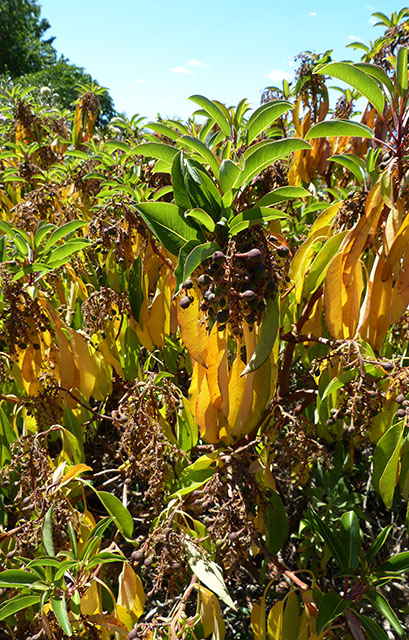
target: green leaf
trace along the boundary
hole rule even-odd
[[[58,228],[50,235],[42,252],[42,255],[46,253],[60,240],[76,230],[88,224],[88,222],[81,220],[73,220]]]
[[[343,569],[348,567],[347,557],[344,549],[335,535],[325,522],[317,514],[310,506],[309,512],[311,523],[313,530],[319,533],[327,545],[329,550],[334,557],[339,567]]]
[[[387,539],[392,529],[392,525],[388,525],[388,526],[384,528],[373,542],[370,547],[366,555],[367,564],[370,566],[379,551]]]
[[[352,154],[345,154],[343,155],[335,155],[329,158],[328,160],[336,163],[350,170],[356,178],[360,184],[364,183],[363,182],[364,176],[362,168],[359,162],[357,157]]]
[[[270,206],[290,199],[297,198],[302,198],[309,197],[312,195],[309,191],[302,187],[296,186],[282,186],[284,187],[279,187],[269,192],[262,197],[256,204],[257,208],[258,207]]]
[[[355,63],[354,66],[359,69],[365,72],[369,75],[372,76],[387,88],[391,97],[395,96],[394,95],[394,91],[392,83],[390,79],[382,68],[377,65],[366,63]]]
[[[269,357],[274,346],[278,334],[279,326],[279,315],[280,315],[278,298],[274,297],[267,301],[266,308],[264,312],[260,330],[259,338],[254,352],[242,373],[241,376],[245,375],[258,369],[264,364]]]
[[[112,553],[103,551],[93,556],[87,564],[87,571],[89,571],[94,567],[100,564],[107,564],[117,562],[127,562],[126,558],[118,553]]]
[[[136,208],[147,225],[152,232],[168,251],[177,256],[181,247],[188,241],[201,238],[202,234],[185,220],[182,210],[170,203],[162,202],[146,202],[137,204]]]
[[[37,230],[34,237],[34,247],[37,251],[45,236],[48,235],[52,230],[56,229],[56,225],[48,223],[41,221],[38,226]]]
[[[184,272],[184,265],[187,257],[196,245],[200,244],[198,240],[190,240],[180,248],[178,256],[178,263],[176,267],[174,272],[175,280],[175,292],[179,291],[180,287],[184,280],[183,274]]]
[[[65,634],[72,637],[72,631],[68,616],[67,608],[66,604],[65,595],[61,599],[53,598],[50,599],[52,609],[57,619],[57,620]]]
[[[384,103],[384,97],[382,92],[377,83],[368,74],[349,63],[343,62],[331,62],[318,69],[317,73],[322,75],[326,74],[341,80],[353,87],[363,95],[375,108],[379,113],[383,113]]]
[[[86,561],[90,554],[90,550],[94,544],[99,542],[108,526],[110,525],[113,520],[113,517],[105,517],[96,524],[89,535],[85,543],[80,556],[81,561]]]
[[[268,550],[272,555],[276,555],[279,550],[283,547],[288,537],[289,528],[286,513],[280,498],[275,491],[269,490],[267,497],[267,506],[264,514],[265,528],[265,534],[266,546]]]
[[[323,400],[330,395],[339,389],[352,380],[357,377],[358,373],[357,369],[351,369],[346,371],[338,377],[332,379],[325,389],[322,395],[321,400]]]
[[[240,172],[239,168],[234,162],[229,159],[224,159],[221,164],[219,174],[219,178],[221,187],[223,194],[224,194],[230,190],[234,184]]]
[[[184,176],[185,169],[183,151],[179,151],[175,156],[172,165],[171,173],[173,193],[174,193],[175,204],[184,211],[192,208],[192,204],[187,191]]]
[[[320,122],[312,126],[308,131],[304,139],[312,139],[324,137],[353,137],[374,138],[374,132],[368,127],[360,123],[342,119],[330,120]]]
[[[376,590],[369,590],[363,597],[371,603],[388,621],[391,626],[397,634],[402,640],[407,640],[407,636],[402,627],[395,613],[384,596]]]
[[[53,539],[53,526],[52,522],[53,514],[53,504],[48,510],[44,518],[42,529],[43,543],[45,550],[49,556],[55,556],[54,544]]]
[[[186,145],[188,148],[192,149],[198,153],[205,161],[211,169],[216,178],[219,174],[219,165],[218,161],[211,151],[203,142],[198,139],[191,136],[183,136],[180,140],[180,144]]]
[[[265,168],[277,160],[285,157],[295,151],[301,150],[310,149],[310,145],[303,140],[295,138],[263,143],[253,151],[251,147],[248,151],[244,167],[236,179],[234,186],[236,188],[242,187],[259,174]]]
[[[0,605],[0,621],[16,613],[29,607],[39,603],[41,599],[40,596],[32,595],[19,595],[5,602]]]
[[[369,47],[358,41],[354,42],[352,42],[347,45],[346,44],[346,48],[350,48],[359,49],[367,53],[369,52]]]
[[[295,108],[291,103],[285,100],[274,100],[261,106],[253,112],[248,121],[247,126],[247,144],[249,144],[263,131],[267,128],[278,118],[284,113],[290,109]]]
[[[267,207],[253,207],[255,208],[248,209],[236,215],[229,223],[229,234],[231,237],[237,234],[243,230],[251,227],[255,225],[259,225],[274,219],[290,219],[290,216],[283,211],[274,209]]]
[[[215,473],[217,469],[217,463],[215,459],[217,454],[202,455],[193,463],[187,466],[181,473],[178,481],[172,492],[170,499],[177,496],[178,494],[182,496],[187,494],[198,488],[207,482]]]
[[[201,244],[194,247],[187,257],[184,265],[183,282],[195,271],[195,269],[214,253],[216,251],[221,249],[218,244],[214,242],[206,242],[208,243]]]
[[[80,238],[82,239],[71,240],[56,248],[51,251],[44,259],[48,267],[52,268],[56,268],[63,265],[67,262],[69,257],[78,252],[84,249],[90,245],[90,241],[85,238]]]
[[[170,127],[161,123],[156,123],[150,122],[145,125],[145,128],[161,134],[175,141],[176,141],[180,138],[180,134]]]
[[[213,233],[215,228],[215,222],[208,213],[204,210],[200,208],[195,208],[185,212],[185,217],[189,217],[197,221],[201,225],[205,227],[207,231]]]
[[[201,95],[196,95],[196,94],[189,97],[189,100],[191,100],[200,106],[206,113],[210,117],[219,125],[225,136],[230,137],[230,126],[228,121],[223,113],[220,109],[216,104],[205,97]]]
[[[171,164],[178,151],[175,147],[168,145],[164,143],[146,142],[135,146],[131,151],[131,155],[140,155],[146,157],[154,158]]]
[[[396,60],[396,75],[398,90],[401,97],[403,97],[406,95],[408,88],[408,49],[403,46],[399,46],[397,51]]]
[[[340,542],[347,556],[347,563],[348,567],[357,568],[359,559],[359,554],[361,547],[360,529],[358,519],[354,511],[345,512],[341,517],[340,522]]]
[[[186,538],[184,542],[188,553],[188,562],[192,571],[202,583],[212,591],[229,607],[235,610],[237,610],[227,590],[220,567],[210,559],[203,549],[199,547],[192,541]]]
[[[319,251],[311,265],[304,281],[303,290],[302,294],[303,298],[307,298],[309,294],[313,293],[321,284],[325,278],[330,261],[337,252],[348,230],[346,230],[330,237]]]
[[[325,626],[326,626],[333,620],[343,613],[343,612],[350,603],[351,602],[343,598],[335,591],[330,591],[324,595],[321,601],[316,622],[316,632],[318,636]]]
[[[102,491],[95,491],[107,511],[113,520],[118,529],[125,538],[131,539],[133,534],[133,520],[129,511],[116,496],[108,492]]]
[[[18,588],[22,588],[30,585],[38,580],[38,576],[34,573],[21,569],[12,569],[0,572],[0,587],[4,588],[9,587]]]
[[[359,621],[362,627],[365,631],[368,636],[369,640],[388,640],[388,636],[379,625],[379,624],[372,619],[367,616],[363,614],[358,614],[355,610],[355,614]]]
[[[128,283],[128,296],[132,314],[137,322],[141,324],[140,313],[144,299],[143,286],[143,282],[142,261],[140,257],[136,257],[129,270]]]
[[[374,453],[373,460],[374,469],[373,474],[373,482],[374,486],[379,493],[386,507],[390,509],[392,505],[395,488],[398,482],[398,474],[401,450],[404,428],[404,421],[400,422],[390,427],[377,443]]]
[[[384,573],[388,572],[399,573],[405,573],[409,571],[409,550],[404,552],[400,553],[393,556],[383,563],[376,568],[376,574],[380,576]],[[0,576],[1,579],[1,573]]]

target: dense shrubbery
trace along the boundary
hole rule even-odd
[[[245,99],[233,108],[195,94],[200,122],[114,118],[106,129],[96,126],[100,100],[93,87],[83,90],[74,112],[59,111],[47,93],[16,86],[2,94],[0,170],[0,325],[0,570],[2,638],[223,638],[295,640],[406,638],[407,628],[407,500],[409,492],[409,448],[407,430],[409,399],[408,340],[409,323],[408,110],[407,9],[390,19],[378,13],[387,34],[365,50],[362,64],[333,63],[329,55],[302,55],[295,84],[265,90],[261,107],[250,113]],[[328,98],[328,76],[350,85],[330,112]],[[369,100],[360,118],[353,112],[359,95]]]

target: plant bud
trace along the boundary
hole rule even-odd
[[[193,282],[191,278],[188,278],[183,284],[183,288],[187,289],[191,289],[193,286]]]
[[[406,415],[406,413],[405,409],[401,408],[397,410],[396,414],[398,418],[404,418]]]
[[[153,556],[149,556],[149,557],[145,559],[143,564],[144,564],[145,567],[150,567],[152,565],[153,561]]]
[[[143,551],[141,550],[135,550],[131,555],[131,559],[135,562],[140,562],[142,559],[144,555]]]
[[[404,402],[405,398],[406,397],[402,394],[398,394],[400,395],[396,396],[395,401],[396,403],[401,404]]]
[[[201,274],[198,278],[198,284],[202,287],[207,286],[210,282],[211,281],[209,276],[206,274]]]

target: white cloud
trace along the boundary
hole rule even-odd
[[[375,7],[373,5],[369,4],[368,5],[367,3],[366,8],[371,11],[375,11]]]
[[[171,72],[181,74],[191,74],[191,72],[187,67],[183,66],[177,66],[169,69]]]
[[[291,79],[291,75],[286,72],[285,71],[280,69],[276,69],[271,71],[263,76],[275,82],[279,82],[285,79],[285,80],[289,80]]]
[[[205,68],[209,68],[210,66],[209,64],[202,62],[196,59],[193,58],[189,60],[189,65],[197,67]]]
[[[142,78],[137,77],[136,79],[135,77],[135,82],[138,83],[143,83],[146,81]]]
[[[317,16],[317,12],[313,11],[312,11],[308,14],[310,15],[308,16],[315,17]]]
[[[349,35],[348,38],[350,41],[355,42],[359,42],[363,43],[363,39],[360,38],[360,37],[353,35]]]
[[[377,17],[371,16],[368,21],[368,23],[373,25],[377,23],[378,21]]]

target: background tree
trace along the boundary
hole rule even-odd
[[[13,79],[27,73],[35,72],[56,61],[56,52],[52,45],[54,38],[43,39],[44,33],[49,29],[50,25],[48,21],[41,17],[41,10],[35,0],[3,0],[0,4],[0,73],[10,75]]]

